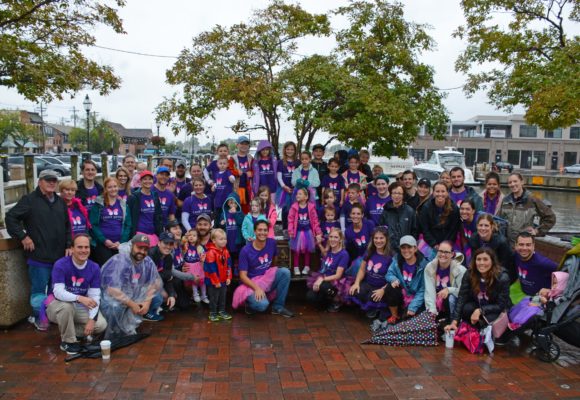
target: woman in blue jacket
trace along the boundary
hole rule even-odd
[[[413,236],[407,235],[402,237],[399,244],[400,252],[392,262],[387,273],[386,278],[388,284],[386,288],[385,295],[387,304],[392,315],[387,320],[387,324],[396,324],[401,318],[401,310],[406,310],[405,315],[411,317],[419,313],[424,307],[424,291],[425,293],[424,270],[428,262],[418,250],[416,241]]]

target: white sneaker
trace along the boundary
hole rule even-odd
[[[201,301],[206,304],[209,304],[210,302],[208,298],[209,297],[204,297],[200,299],[202,300]]]
[[[299,267],[294,267],[293,270],[295,276],[300,276],[301,274]]]
[[[195,303],[199,303],[201,302],[201,298],[199,294],[197,294],[193,296],[193,299]]]
[[[310,270],[310,267],[309,266],[305,266],[302,270],[302,275],[308,275]]]

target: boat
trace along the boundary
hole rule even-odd
[[[373,166],[378,165],[383,168],[383,173],[387,175],[392,177],[407,170],[413,170],[415,163],[415,159],[411,156],[406,158],[402,158],[395,156],[389,157],[371,156],[369,160],[369,165]]]
[[[438,181],[440,176],[443,171],[449,171],[453,168],[459,166],[465,171],[465,184],[471,185],[475,185],[479,184],[474,178],[472,171],[466,167],[464,155],[453,147],[445,147],[444,150],[438,150],[434,151],[431,157],[427,162],[416,165],[413,168],[419,179],[425,178],[433,182]]]

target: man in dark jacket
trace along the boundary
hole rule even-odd
[[[312,148],[312,166],[317,170],[319,177],[321,183],[323,178],[329,173],[327,162],[323,161],[323,157],[325,152],[325,147],[321,144],[315,144]],[[319,198],[321,199],[322,187],[318,187],[317,190]]]
[[[176,298],[176,293],[173,280],[174,278],[172,273],[173,265],[173,259],[172,252],[174,248],[176,240],[172,233],[164,232],[160,235],[158,245],[151,248],[148,254],[157,267],[157,270],[163,282],[164,289],[167,294],[167,306],[171,309],[175,306]],[[143,316],[143,319],[151,321],[158,321],[163,320],[163,317],[158,314],[156,310],[151,310]]]
[[[400,240],[403,236],[410,235],[414,237],[418,236],[417,228],[416,213],[414,209],[404,203],[398,207],[394,206],[392,199],[385,204],[379,225],[386,226],[388,227],[389,242],[392,253],[399,252],[399,244]],[[403,187],[399,187],[395,190],[403,191]]]
[[[7,213],[5,219],[7,230],[11,237],[19,240],[23,245],[28,266],[28,273],[31,286],[30,302],[32,306],[38,329],[47,328],[37,324],[41,305],[46,297],[54,262],[65,255],[65,251],[71,247],[71,230],[66,203],[56,194],[57,182],[57,177],[54,171],[46,170],[40,173],[37,187],[35,191],[22,197],[18,203]]]
[[[86,208],[89,213],[97,198],[99,196],[103,193],[103,187],[95,180],[97,172],[96,164],[91,160],[84,160],[81,165],[81,170],[82,178],[77,181],[77,190],[76,197],[80,199],[82,203]]]
[[[460,167],[455,167],[450,170],[450,175],[452,183],[452,187],[449,193],[449,195],[453,202],[459,207],[463,201],[469,200],[469,199],[473,200],[475,207],[477,212],[483,211],[483,201],[481,196],[471,187],[464,185],[465,177],[464,170]]]

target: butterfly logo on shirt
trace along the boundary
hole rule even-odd
[[[77,276],[72,276],[71,278],[72,282],[72,286],[75,287],[80,287],[83,282],[84,282],[84,278],[80,277],[80,278],[75,277]]]
[[[107,211],[109,216],[115,216],[119,215],[119,209],[117,208],[112,208],[114,209],[108,208]]]
[[[325,268],[326,267],[328,267],[332,265],[333,261],[333,257],[329,256],[327,256],[324,261]]]
[[[332,229],[332,226],[326,226],[325,229],[326,233],[329,234],[331,229]]]
[[[159,197],[160,202],[162,206],[165,206],[167,202],[167,198],[165,197]]]
[[[227,221],[227,225],[230,226],[235,226],[236,224],[236,223],[235,219],[232,218],[228,218]]]
[[[147,208],[154,208],[155,206],[154,200],[153,199],[149,200],[145,199],[144,202]]]
[[[132,282],[135,283],[138,281],[141,275],[140,273],[134,273],[132,276]]]
[[[338,183],[334,182],[333,183],[329,183],[328,186],[331,189],[336,190],[338,187]]]
[[[403,271],[403,280],[406,282],[411,282],[413,278],[413,274],[409,272],[405,271]]]
[[[438,276],[437,275],[436,282],[437,287],[440,287],[447,288],[449,283],[449,276],[446,276],[442,278]]]
[[[359,181],[358,177],[352,177],[350,178],[349,179],[349,184],[358,183],[359,183]]]
[[[265,164],[263,164],[261,165],[261,169],[264,171],[270,171],[271,169],[271,164],[269,163]]]
[[[91,195],[93,196],[88,196],[86,200],[87,202],[87,204],[94,204],[96,200],[97,196],[98,195]]]
[[[368,264],[367,265],[367,271],[371,271],[371,269],[374,273],[378,273],[382,266],[382,263],[378,263],[374,264],[372,260],[369,260]]]
[[[307,221],[308,219],[308,214],[300,214],[298,215],[299,221]]]
[[[484,291],[480,291],[477,297],[479,301],[483,300],[488,301],[489,299],[486,292]]]
[[[83,222],[80,216],[77,216],[72,218],[73,225],[82,225],[82,221]]]
[[[207,210],[208,204],[206,203],[198,203],[198,209],[203,211]]]
[[[357,246],[361,247],[365,245],[366,245],[366,238],[364,235],[359,238],[356,238],[355,241],[356,245],[357,243]]]
[[[526,279],[528,272],[527,270],[520,267],[518,267],[518,276],[522,279]]]
[[[385,203],[377,203],[376,206],[376,210],[383,210],[384,206]]]
[[[239,165],[240,169],[245,170],[247,170],[249,167],[249,162],[245,161],[247,162],[240,162]]]
[[[216,178],[216,185],[221,186],[222,184],[222,178]]]
[[[263,255],[265,256],[259,256],[258,259],[261,265],[267,264],[270,261],[269,258],[268,254]]]
[[[187,251],[187,255],[189,258],[193,258],[197,256],[197,251],[194,249],[190,249]]]
[[[287,167],[287,171],[291,173],[293,173],[295,171],[296,167],[292,165],[288,165]]]

